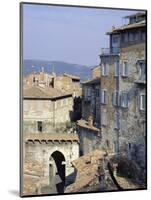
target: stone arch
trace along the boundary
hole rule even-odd
[[[51,154],[49,159],[50,163],[49,168],[49,178],[51,186],[53,184],[57,185],[56,186],[56,188],[58,193],[62,193],[64,192],[65,180],[65,157],[63,153],[57,150],[52,153]]]

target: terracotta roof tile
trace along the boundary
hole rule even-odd
[[[82,120],[79,120],[77,121],[77,125],[83,128],[89,129],[96,132],[100,132],[100,129],[99,129],[94,126],[90,126],[86,120],[80,119]]]
[[[72,93],[66,92],[64,92],[60,90],[52,88],[44,88],[37,86],[27,86],[23,88],[23,97],[26,98],[54,98],[64,96],[71,95],[72,97]]]

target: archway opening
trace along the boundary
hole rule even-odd
[[[62,193],[64,192],[65,180],[65,159],[64,155],[60,152],[58,151],[56,151],[52,153],[51,158],[53,158],[54,162],[56,168],[54,176],[55,176],[56,186],[57,191],[58,193]],[[52,170],[51,167],[50,170]]]

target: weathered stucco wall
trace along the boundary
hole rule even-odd
[[[36,142],[27,142],[25,145],[25,161],[33,163],[37,162],[41,163],[43,172],[42,171],[43,177],[43,178],[45,181],[45,185],[49,185],[50,179],[50,173],[49,169],[50,159],[51,155],[55,152],[58,151],[63,154],[63,155],[65,159],[64,165],[65,163],[65,168],[66,184],[73,181],[73,177],[72,174],[74,174],[74,169],[71,164],[71,162],[79,157],[79,144],[76,142],[54,142],[50,142],[46,144],[45,142],[39,143],[38,141]],[[36,174],[36,176],[39,176],[39,174]]]
[[[34,133],[38,132],[37,123],[38,121],[42,121],[43,127],[43,132],[47,132],[46,133],[51,131],[53,127],[57,127],[64,126],[67,121],[71,121],[71,120],[73,113],[73,99],[72,97],[69,97],[65,98],[59,99],[55,101],[47,100],[41,100],[37,99],[31,100],[32,99],[23,100],[23,123],[24,133],[28,132],[33,133]]]

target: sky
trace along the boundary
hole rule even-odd
[[[68,7],[54,6],[44,5],[28,4],[24,4],[23,7],[23,59],[34,59],[50,61],[62,61],[75,64],[80,64],[89,66],[93,66],[99,64],[99,55],[102,49],[100,48],[109,47],[109,37],[105,34],[112,29],[112,25],[116,27],[122,25],[127,22],[123,17],[130,14],[136,13],[136,11],[130,10],[97,9],[76,7]]]

